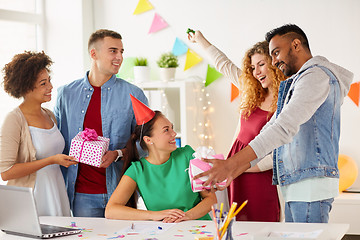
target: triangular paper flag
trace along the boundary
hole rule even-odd
[[[142,13],[150,10],[154,8],[153,7],[151,3],[147,0],[139,0],[139,1],[135,10],[133,14],[135,15],[140,14]]]
[[[348,93],[349,98],[358,106],[359,106],[359,96],[360,86],[360,82],[356,82],[356,83],[351,84],[350,89]]]
[[[162,17],[156,13],[155,13],[152,24],[150,28],[149,33],[153,33],[158,31],[168,26],[168,25]]]
[[[239,96],[239,90],[232,82],[231,85],[231,102]]]
[[[178,38],[177,37],[173,46],[172,52],[175,56],[179,56],[185,54],[187,52],[188,48],[188,46],[182,41]]]
[[[222,76],[222,74],[208,64],[208,66],[206,78],[205,87],[206,87],[216,80]]]
[[[135,57],[127,57],[129,58],[124,58],[119,71],[117,75],[117,77],[127,80],[134,79],[133,69],[135,60]]]
[[[184,71],[192,67],[202,61],[202,58],[195,52],[190,49],[187,50],[186,60],[185,64]]]

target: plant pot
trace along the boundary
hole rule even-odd
[[[175,74],[176,68],[160,68],[160,78],[161,80],[166,82],[169,81],[173,81],[175,78]]]
[[[148,66],[134,66],[134,81],[135,83],[139,83],[143,82],[151,80],[150,79],[150,67]]]

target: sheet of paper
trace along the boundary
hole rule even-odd
[[[269,233],[268,237],[274,237],[291,238],[311,238],[315,239],[324,231],[322,230],[314,230],[316,231],[306,232],[280,232],[274,231]]]
[[[172,223],[152,222],[147,222],[145,223],[141,222],[141,223],[133,222],[133,229],[131,224],[126,228],[120,230],[115,233],[120,234],[124,234],[135,233],[147,235],[154,235],[161,234],[165,232],[175,225],[177,223]]]

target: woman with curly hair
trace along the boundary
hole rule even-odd
[[[64,140],[60,132],[57,127],[54,115],[50,110],[41,107],[42,103],[49,102],[51,98],[52,85],[50,80],[49,69],[52,63],[51,59],[43,52],[36,53],[36,52],[25,51],[24,53],[18,54],[13,57],[12,61],[5,65],[3,69],[4,77],[3,83],[5,92],[16,98],[23,98],[23,102],[6,116],[1,128],[0,137],[0,168],[1,178],[10,185],[33,188],[38,212],[39,216],[70,216],[70,209],[64,181],[59,165],[67,167],[76,163],[74,157],[61,154],[64,147]]]
[[[245,53],[242,65],[242,70],[229,60],[224,53],[223,53],[214,46],[204,37],[200,31],[195,31],[196,33],[187,35],[190,41],[199,43],[207,51],[209,58],[213,60],[216,69],[231,80],[233,84],[239,88],[241,94],[240,113],[239,123],[235,135],[235,139],[228,155],[228,158],[247,146],[248,143],[258,135],[263,126],[268,122],[275,111],[277,106],[278,91],[280,83],[285,78],[281,71],[272,66],[268,48],[268,43],[265,41],[257,43]],[[233,181],[228,189],[228,193],[230,204],[234,202],[241,203],[248,199],[248,204],[236,217],[238,221],[257,221],[276,222],[280,220],[280,204],[276,186],[272,185],[272,155],[270,154],[256,165],[248,170]]]

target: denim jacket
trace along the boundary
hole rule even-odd
[[[322,57],[318,56],[311,59],[295,74],[288,79],[282,82],[279,89],[278,106],[277,111],[272,118],[264,127],[261,133],[249,144],[253,149],[258,157],[261,157],[274,149],[274,170],[273,183],[278,184],[282,186],[297,182],[303,179],[315,177],[339,177],[337,162],[339,150],[340,122],[340,107],[344,98],[347,94],[353,77],[352,73],[328,61]]]
[[[335,76],[325,67],[319,66],[330,77],[329,81],[330,89],[329,94],[325,101],[308,121],[301,125],[299,130],[291,142],[280,147],[274,150],[273,154],[274,160],[274,166],[273,183],[276,184],[285,185],[293,183],[309,177],[318,177],[322,176],[329,177],[339,177],[337,165],[337,160],[339,151],[340,121],[340,93],[339,84]],[[290,78],[280,84],[278,103],[276,114],[278,116],[285,103],[290,101],[294,87],[291,83],[299,79],[304,72],[301,72],[293,78]]]
[[[131,94],[147,105],[148,101],[141,89],[113,75],[106,83],[101,86],[101,109],[102,131],[104,137],[110,138],[109,150],[115,150],[124,148],[134,129],[136,122],[132,107],[131,100],[129,94]],[[84,78],[72,82],[58,89],[57,103],[54,109],[54,113],[57,119],[59,128],[65,139],[65,143],[64,154],[68,154],[72,138],[79,132],[83,130],[84,119],[91,97],[93,93],[93,89],[89,82],[87,72]],[[118,161],[112,163],[106,170],[106,182],[107,192],[109,196],[113,193],[119,181],[122,168],[122,161]],[[72,209],[75,190],[75,183],[77,178],[78,168],[78,164],[72,165],[68,168],[62,168],[69,198]]]

